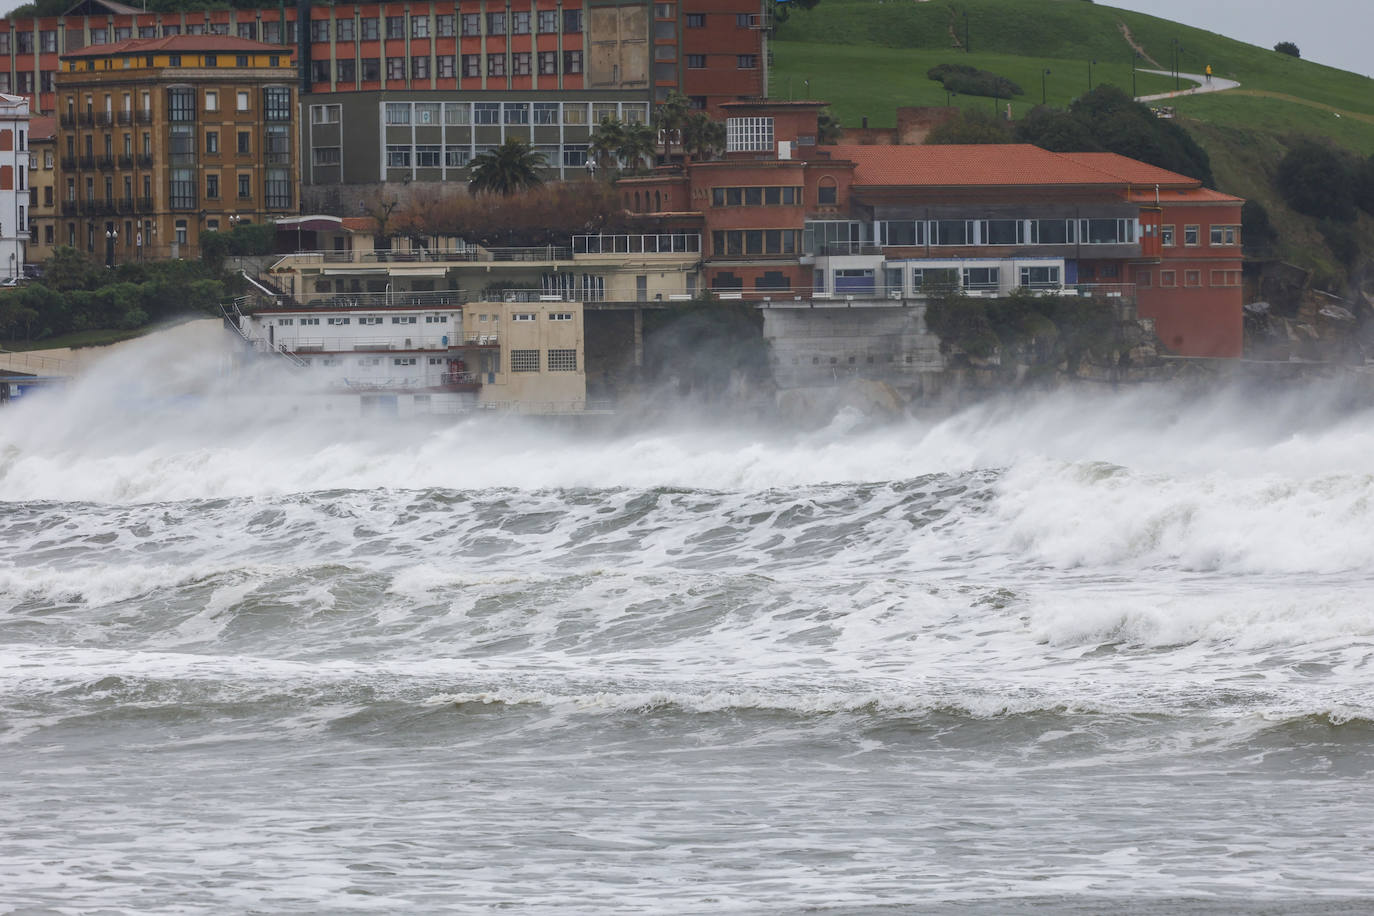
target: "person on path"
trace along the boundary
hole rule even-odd
[[[1209,63],[1205,66],[1205,71],[1206,83],[1211,86],[1212,80],[1212,69]]]

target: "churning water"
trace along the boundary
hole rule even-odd
[[[500,420],[400,424],[318,410],[285,379],[217,380],[216,341],[180,332],[137,346],[67,390],[0,413],[0,908],[28,912],[483,912],[635,913],[956,912],[1358,912],[1374,904],[1374,415],[1332,392],[1063,395],[976,407],[942,420],[874,426],[843,416],[818,431],[764,431],[682,419],[600,433]]]

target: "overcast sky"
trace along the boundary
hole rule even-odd
[[[1105,0],[1104,5],[1137,11],[1201,28],[1266,48],[1285,40],[1298,44],[1302,58],[1369,76],[1374,76],[1374,53],[1369,45],[1374,33],[1374,0]]]
[[[1139,11],[1205,29],[1269,49],[1279,41],[1292,41],[1299,46],[1303,58],[1374,77],[1374,53],[1369,45],[1374,36],[1374,0],[1104,0],[1104,5]],[[8,12],[20,4],[12,0],[0,0],[0,10]]]

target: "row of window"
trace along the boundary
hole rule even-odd
[[[167,89],[168,120],[172,122],[189,122],[195,120],[197,108],[197,90],[188,86]],[[284,87],[267,87],[261,90],[263,119],[269,122],[288,122],[291,117],[291,90]],[[219,111],[219,90],[205,90],[203,101],[206,112]],[[236,91],[236,110],[243,113],[250,110],[250,93],[244,90]],[[74,107],[74,99],[68,96],[67,104],[69,115]],[[108,109],[110,99],[107,95],[106,101]]]
[[[386,126],[419,126],[522,125],[531,124],[552,126],[565,125],[579,126],[609,118],[623,120],[628,123],[644,123],[647,118],[647,106],[641,103],[533,102],[385,102],[383,113]],[[313,124],[336,123],[341,115],[340,105],[312,105],[310,117]]]
[[[953,290],[961,288],[976,291],[999,290],[1001,282],[1001,268],[996,266],[971,266],[967,267],[910,268],[910,288],[913,292]],[[832,275],[835,293],[872,294],[876,292],[877,270],[870,268],[835,269]],[[1018,268],[1019,286],[1031,289],[1053,289],[1061,286],[1061,268],[1056,265],[1025,265]],[[905,268],[899,267],[882,268],[882,277],[886,290],[899,292],[904,290]],[[821,269],[813,270],[814,288],[819,291],[826,290],[826,272]]]
[[[1131,219],[1089,219],[1076,220],[1054,219],[1045,220],[1005,219],[981,220],[895,220],[877,221],[873,224],[876,243],[881,246],[1035,245],[1092,244],[1122,244],[1135,242],[1137,224]]]
[[[583,51],[569,50],[561,53],[561,72],[559,52],[553,51],[512,53],[508,62],[506,54],[491,54],[439,55],[434,60],[433,75],[441,79],[454,79],[458,75],[457,64],[461,64],[462,78],[480,78],[483,74],[481,61],[485,55],[487,77],[530,76],[536,62],[539,76],[555,76],[559,74],[580,74],[584,72]],[[385,80],[428,80],[431,76],[431,63],[429,55],[409,57],[409,68],[404,57],[326,60],[314,60],[311,64],[311,81],[315,83],[337,82],[341,83],[380,82],[385,74]]]
[[[715,256],[757,255],[772,254],[796,254],[801,250],[802,234],[801,230],[773,229],[758,229],[754,230],[718,230],[712,232],[712,249]]]
[[[1211,270],[1208,277],[1210,286],[1216,288],[1233,288],[1242,286],[1242,270]],[[1202,270],[1184,270],[1182,284],[1183,288],[1202,288]],[[1159,288],[1173,288],[1179,286],[1177,270],[1159,270]],[[1138,287],[1148,288],[1154,285],[1153,271],[1146,269],[1136,271],[1135,280]]]
[[[196,203],[196,168],[173,168],[169,170],[169,205],[177,209],[191,209]],[[286,209],[292,206],[290,176],[289,170],[269,168],[264,171],[264,204],[273,209]],[[212,201],[221,200],[221,173],[209,172],[204,174],[205,199]],[[236,178],[237,199],[241,201],[252,201],[252,173],[237,173]],[[84,183],[85,199],[89,204],[97,202],[95,179],[87,176]],[[123,200],[130,203],[134,197],[134,177],[126,174],[123,178]],[[115,204],[114,178],[106,177],[104,181],[104,203]],[[76,178],[67,178],[65,201],[74,203],[78,201]],[[142,198],[152,200],[152,177],[146,174],[142,178]],[[49,196],[50,189],[45,189],[45,197]]]
[[[752,54],[735,54],[736,69],[745,70],[758,69],[758,55]],[[688,69],[705,69],[707,65],[707,55],[701,54],[687,54],[686,59],[686,65]]]
[[[515,322],[534,322],[538,320],[538,313],[512,313],[511,320]],[[574,319],[572,313],[562,312],[548,313],[547,320],[552,321],[570,321]]]
[[[387,144],[385,152],[385,169],[433,168],[466,168],[474,157],[496,150],[495,144]],[[535,145],[532,151],[543,156],[547,168],[586,166],[588,148],[586,144],[566,144],[561,146],[553,145]],[[338,165],[341,160],[341,146],[313,147],[312,164],[320,166]]]
[[[1236,246],[1241,244],[1240,225],[1210,225],[1209,230],[1209,245],[1214,246]],[[1200,246],[1200,225],[1188,224],[1183,227],[1183,245],[1189,247]],[[1174,247],[1176,243],[1175,226],[1171,224],[1161,225],[1161,238],[1163,247]]]
[[[289,148],[289,130],[285,127],[269,127],[264,130],[264,152],[269,163],[289,162]],[[175,157],[185,156],[194,157],[196,152],[192,127],[176,126],[169,129],[170,153]],[[216,156],[221,154],[220,130],[207,130],[204,134],[204,151],[206,155]],[[252,132],[247,130],[236,131],[236,155],[248,156],[253,153]],[[151,157],[153,148],[151,132],[143,132],[140,156]],[[133,157],[132,134],[123,133],[122,157]],[[87,133],[84,137],[84,153],[87,158],[94,158],[93,135]],[[114,157],[113,135],[104,134],[104,157]],[[66,152],[67,158],[76,158],[75,136],[68,134]],[[45,168],[51,168],[50,152],[45,150]]]
[[[583,32],[583,14],[581,10],[543,11],[532,13],[528,11],[486,13],[486,31],[482,31],[483,17],[479,14],[441,14],[434,17],[433,24],[427,15],[411,15],[408,29],[405,16],[342,18],[333,21],[333,38],[338,41],[379,40],[384,33],[387,39],[442,37],[469,36],[519,34],[558,34],[576,34]],[[245,21],[233,25],[227,22],[187,23],[185,35],[236,35],[241,38],[277,44],[296,42],[296,23],[275,21],[262,21],[260,35],[257,21]],[[180,24],[168,22],[158,25],[109,27],[91,26],[89,46],[125,41],[134,38],[147,39],[184,34]],[[12,45],[10,31],[0,32],[0,54],[52,53],[59,51],[57,30],[39,30],[36,41],[33,31],[16,31]],[[331,38],[331,20],[315,19],[310,22],[311,41],[328,42]],[[69,46],[66,51],[76,50],[78,46]]]
[[[737,206],[798,205],[803,203],[802,188],[790,186],[753,186],[749,187],[716,187],[712,189],[712,203],[714,207]]]
[[[221,61],[221,56],[217,54],[192,55],[184,59],[182,54],[169,54],[167,61],[168,67],[195,67],[218,68],[224,65]],[[98,69],[111,70],[114,57],[101,59],[92,58],[71,62],[71,70],[94,71]],[[234,67],[247,68],[251,66],[260,66],[260,62],[247,55],[234,55]],[[138,66],[138,58],[131,55],[122,55],[119,59],[121,63],[121,69],[132,69]],[[269,66],[275,68],[281,66],[282,60],[281,55],[268,55]],[[142,66],[150,68],[155,66],[155,56],[146,54],[142,59]],[[224,61],[227,62],[229,55],[224,55]]]
[[[510,353],[510,372],[540,372],[539,349],[512,349]],[[548,371],[577,371],[576,349],[550,349],[546,351],[546,363]]]

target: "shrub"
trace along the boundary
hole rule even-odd
[[[940,82],[946,90],[966,95],[1005,98],[1022,95],[1023,91],[1021,87],[1009,79],[994,73],[967,65],[957,64],[940,64],[927,71],[928,78]]]
[[[1298,212],[1321,219],[1348,221],[1355,219],[1355,173],[1347,156],[1325,144],[1310,138],[1300,138],[1293,142],[1277,169],[1275,184],[1287,203]]]
[[[1014,142],[1008,123],[1002,119],[986,113],[977,111],[964,111],[957,117],[943,123],[933,128],[924,142],[930,145],[971,144],[997,144]]]
[[[1297,45],[1290,41],[1281,41],[1274,46],[1274,51],[1296,58],[1300,58],[1300,51]]]
[[[1266,258],[1273,256],[1274,246],[1278,239],[1278,235],[1271,222],[1266,209],[1257,200],[1247,200],[1242,207],[1242,241],[1245,256],[1255,258]]]

